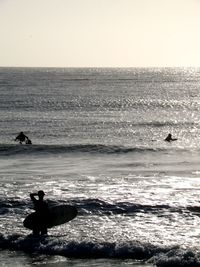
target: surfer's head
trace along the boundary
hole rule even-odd
[[[38,194],[39,198],[43,198],[45,194],[43,190],[39,190],[41,191],[38,191]]]

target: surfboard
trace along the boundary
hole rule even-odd
[[[77,210],[74,206],[68,205],[57,205],[49,207],[48,213],[45,217],[45,218],[37,214],[39,213],[34,212],[28,215],[23,222],[24,227],[32,230],[36,228],[41,225],[48,227],[46,228],[51,228],[55,226],[63,224],[73,219],[77,216]]]

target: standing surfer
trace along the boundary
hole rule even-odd
[[[41,232],[41,235],[47,234],[47,229],[48,211],[48,205],[46,201],[44,201],[44,197],[45,195],[44,191],[41,190],[36,193],[30,193],[30,197],[34,205],[34,209],[35,209],[37,216],[38,214],[38,219],[39,223],[35,227],[33,230],[33,235],[39,235]],[[37,195],[38,199],[35,198]]]

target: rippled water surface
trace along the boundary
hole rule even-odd
[[[0,217],[0,232],[1,262],[6,266],[10,266],[15,262],[16,266],[57,266],[62,267],[67,264],[71,266],[142,266],[171,266],[175,261],[177,266],[193,261],[194,266],[200,264],[199,249],[199,204],[200,152],[199,91],[200,73],[198,69],[14,69],[1,68],[0,73],[0,120],[2,126],[0,130]],[[31,238],[29,230],[23,227],[23,219],[34,210],[28,194],[43,189],[49,202],[64,203],[76,206],[78,210],[78,216],[69,223],[50,229],[48,237],[40,239]],[[20,131],[24,131],[32,139],[33,145],[19,145],[13,140]],[[169,143],[163,141],[169,132],[179,140]]]

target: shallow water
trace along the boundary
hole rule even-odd
[[[114,259],[116,260],[108,259],[72,259],[60,256],[32,255],[28,255],[21,252],[15,253],[17,252],[3,251],[2,251],[0,255],[0,260],[2,257],[4,261],[5,261],[3,266],[5,266],[9,267],[13,266],[13,261],[17,261],[17,265],[14,266],[18,267],[22,266],[27,267],[33,266],[46,267],[60,267],[71,266],[76,267],[89,266],[93,267],[100,266],[106,266],[110,267],[114,266],[118,267],[131,266],[140,267],[145,265],[139,261],[129,260],[120,260]],[[153,265],[151,264],[145,264],[146,267],[150,267]]]

